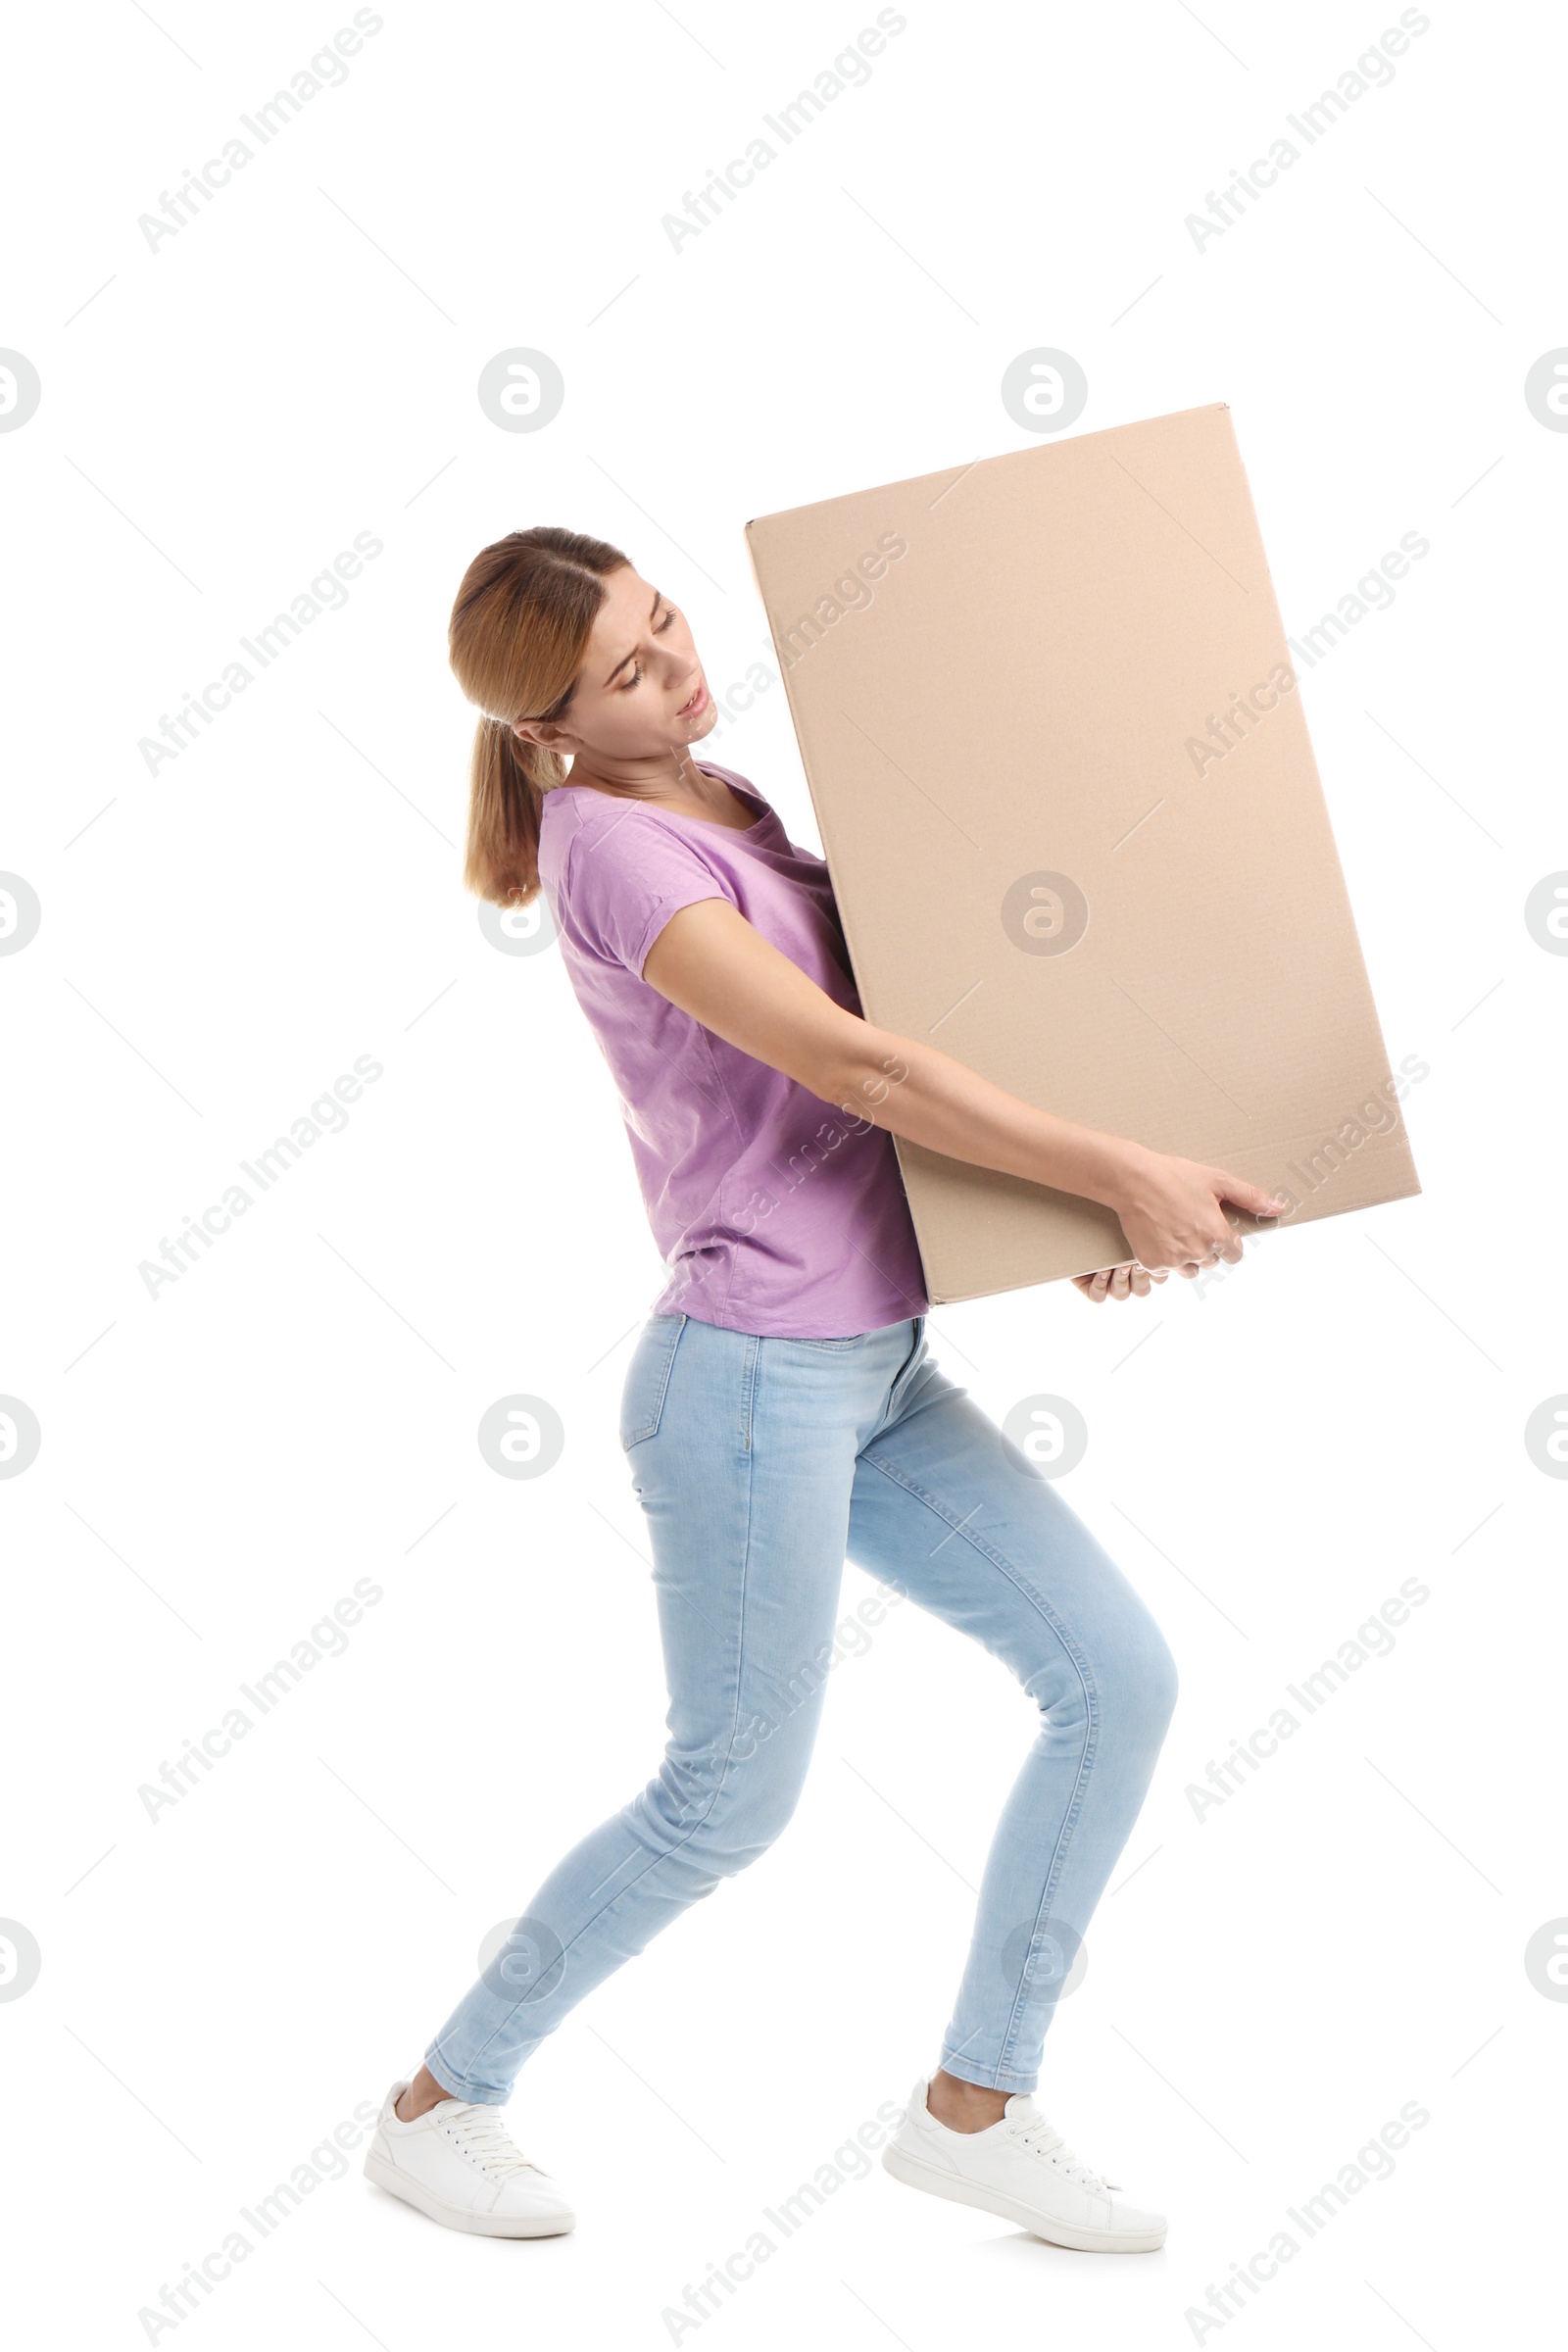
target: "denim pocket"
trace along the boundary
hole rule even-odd
[[[862,1345],[864,1335],[857,1335],[848,1338],[828,1340],[805,1339],[795,1340],[793,1344],[830,1352],[850,1350]]]
[[[684,1314],[649,1317],[636,1344],[625,1377],[620,1406],[619,1437],[624,1451],[658,1434],[678,1340],[688,1318]]]

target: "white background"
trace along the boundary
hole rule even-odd
[[[11,1115],[2,1389],[38,1416],[38,1459],[2,1483],[9,1828],[0,1910],[38,1940],[38,1982],[0,2008],[14,2332],[139,2345],[142,2311],[416,2057],[473,1975],[478,1940],[656,1767],[665,1704],[644,1540],[615,1427],[628,1343],[660,1282],[612,1089],[555,956],[497,953],[458,881],[470,716],[445,667],[445,616],[469,557],[506,528],[555,521],[612,538],[686,609],[719,692],[765,653],[741,527],[754,514],[1028,445],[998,391],[1020,350],[1062,347],[1088,371],[1084,431],[1221,399],[1231,404],[1288,629],[1307,627],[1410,530],[1431,552],[1301,689],[1391,1056],[1430,1065],[1406,1105],[1423,1196],[1261,1243],[1224,1282],[1096,1312],[1064,1285],[939,1311],[936,1355],[994,1415],[1044,1390],[1080,1405],[1091,1443],[1063,1491],[1147,1594],[1179,1658],[1183,1695],[1155,1784],[1049,2042],[1040,2101],[1087,2158],[1173,2216],[1161,2254],[1094,2262],[870,2175],[843,2185],[720,2309],[681,2333],[662,2315],[937,2056],[992,1823],[1032,1735],[1024,1695],[911,1607],[834,1677],[810,1789],[780,1846],[595,1994],[525,2070],[509,2120],[580,2207],[575,2235],[531,2246],[459,2238],[347,2176],[326,2180],[159,2343],[413,2347],[438,2341],[937,2347],[994,2332],[1094,2345],[1471,2343],[1543,2286],[1557,2156],[1546,2098],[1568,2013],[1527,1979],[1526,1942],[1568,1909],[1557,1819],[1564,1486],[1526,1456],[1526,1415],[1568,1386],[1558,1221],[1565,961],[1529,937],[1525,896],[1567,862],[1559,718],[1564,436],[1527,410],[1526,369],[1568,339],[1559,220],[1564,32],[1543,13],[1439,7],[1396,65],[1242,220],[1199,250],[1184,221],[1398,19],[1397,9],[1145,1],[1105,11],[912,4],[880,57],[711,226],[674,252],[661,221],[875,19],[841,0],[762,13],[704,0],[541,11],[389,4],[348,70],[156,251],[137,223],[351,20],[322,1],[252,11],[103,3],[19,26],[6,172],[15,255],[0,338],[39,369],[42,404],[0,447],[10,523],[3,625],[15,671],[0,864],[38,892],[40,931],[0,968]],[[384,1071],[331,1134],[156,1299],[137,1271],[362,1054]],[[384,548],[331,611],[156,775],[137,747],[361,532]],[[1185,1791],[1411,1576],[1430,1597],[1252,1781],[1200,1821]],[[156,1821],[137,1793],[364,1577],[382,1591],[348,1642]],[[1185,2315],[1409,2101],[1431,2121],[1241,2312],[1204,2334]],[[781,687],[709,743],[816,844]],[[483,1409],[519,1390],[556,1404],[567,1442],[547,1478],[500,1480],[474,1443]],[[502,433],[476,402],[480,368],[513,345],[551,354],[567,395],[547,430]],[[986,711],[954,708],[954,763],[985,760]]]

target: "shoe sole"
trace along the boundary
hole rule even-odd
[[[1158,2250],[1165,2240],[1166,2227],[1139,2233],[1102,2231],[1077,2228],[1041,2215],[1019,2201],[931,2167],[892,2144],[882,2150],[882,2167],[896,2179],[916,2189],[994,2214],[1013,2222],[1047,2242],[1073,2250],[1105,2253],[1133,2253]]]
[[[498,2217],[452,2206],[418,2182],[369,2154],[364,2168],[366,2178],[422,2212],[436,2223],[464,2232],[501,2238],[529,2238],[567,2233],[575,2225],[575,2215],[567,2219],[505,2215]]]

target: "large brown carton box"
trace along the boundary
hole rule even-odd
[[[746,530],[867,1019],[939,1048],[1037,1106],[1248,1177],[1294,1201],[1286,1225],[1412,1196],[1419,1188],[1350,909],[1230,413],[1214,405],[1010,454],[758,518]],[[1115,1216],[1096,1204],[898,1141],[898,1150],[932,1300],[941,1304],[1062,1278],[1131,1255]]]

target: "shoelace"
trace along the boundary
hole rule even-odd
[[[1014,2137],[1033,2153],[1051,2161],[1061,2171],[1091,2191],[1108,2193],[1108,2184],[1091,2168],[1078,2159],[1059,2134],[1044,2119],[1014,2127]]]
[[[498,2177],[509,2177],[524,2169],[541,2169],[519,2151],[498,2119],[482,2106],[463,2102],[443,2119],[443,2127],[454,2132],[466,2152],[474,2156],[486,2171]]]

